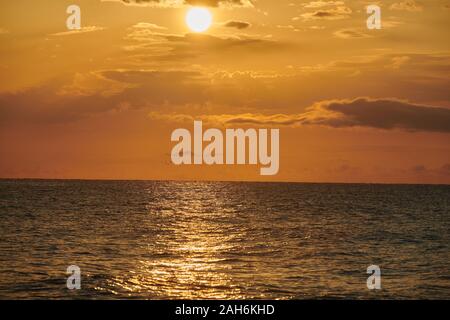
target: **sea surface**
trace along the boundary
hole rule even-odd
[[[202,182],[7,180],[0,180],[0,299],[30,299],[34,298],[65,299],[318,299],[450,299],[450,186],[264,183]],[[67,267],[75,264],[81,269],[81,290],[67,290]],[[367,285],[367,266],[378,265],[381,270],[381,290],[368,290]]]

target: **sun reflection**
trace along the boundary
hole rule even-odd
[[[189,299],[202,298],[217,299],[238,298],[242,296],[240,288],[234,283],[229,271],[233,267],[227,262],[226,253],[234,248],[233,239],[239,235],[226,233],[226,224],[224,220],[226,213],[222,212],[210,212],[209,208],[194,190],[185,190],[182,199],[186,202],[185,211],[172,213],[162,210],[161,214],[165,215],[165,223],[161,225],[161,232],[154,243],[150,244],[153,252],[160,253],[148,259],[139,259],[136,263],[136,268],[125,275],[114,278],[113,285],[134,295],[148,293],[152,298],[169,297],[180,299]],[[176,219],[170,219],[170,215],[176,215]]]

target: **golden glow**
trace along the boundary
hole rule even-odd
[[[196,7],[191,9],[187,12],[186,19],[186,23],[191,30],[195,32],[203,32],[207,30],[211,26],[212,22],[212,15],[208,9]]]
[[[353,100],[360,97],[405,99],[414,104],[450,108],[448,93],[450,50],[448,46],[448,11],[434,1],[417,1],[413,10],[384,8],[382,30],[368,30],[365,25],[369,17],[360,1],[326,1],[328,14],[317,14],[318,8],[301,5],[302,1],[290,1],[292,6],[284,5],[282,1],[251,1],[254,9],[233,5],[250,1],[222,1],[222,6],[206,7],[218,1],[140,1],[142,6],[119,5],[110,1],[80,1],[83,12],[89,12],[90,20],[81,19],[81,31],[67,30],[65,5],[55,8],[54,1],[42,1],[18,20],[16,14],[22,10],[20,1],[4,1],[0,11],[0,151],[9,156],[0,158],[0,178],[13,178],[199,180],[403,183],[450,183],[449,133],[435,131],[440,122],[423,124],[414,114],[407,117],[388,115],[375,119],[370,109],[351,107],[369,126],[347,127],[356,120],[349,109],[333,112],[326,101]],[[173,166],[170,158],[172,130],[192,127],[193,120],[203,120],[206,128],[280,128],[280,170],[278,175],[262,177],[254,166]],[[188,11],[204,7],[212,16],[210,28],[202,33],[196,33],[187,25]],[[404,119],[434,131],[391,129],[393,123]],[[175,9],[161,9],[169,3],[184,3]],[[398,112],[390,104],[385,111]],[[39,50],[26,50],[37,45]],[[60,125],[70,126],[60,131]]]

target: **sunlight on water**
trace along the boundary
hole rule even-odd
[[[11,181],[0,182],[0,207],[2,216],[0,250],[0,297],[92,298],[207,299],[271,298],[276,299],[329,297],[344,298],[450,298],[449,283],[449,202],[450,188],[446,186],[398,186],[244,183],[156,182]],[[366,289],[366,267],[373,264],[381,265],[383,290],[374,293]],[[82,290],[69,292],[65,286],[67,265],[77,264],[82,269]]]
[[[168,234],[158,238],[154,245],[161,248],[167,247],[171,248],[166,252],[161,250],[162,258],[153,260],[140,260],[136,262],[137,268],[124,278],[116,278],[114,284],[131,293],[150,291],[158,296],[188,299],[204,297],[223,299],[239,296],[239,290],[233,288],[232,279],[227,273],[230,267],[222,263],[225,259],[219,257],[225,251],[231,249],[231,245],[224,244],[224,242],[230,241],[233,236],[228,236],[222,232],[219,225],[214,225],[204,222],[211,217],[205,214],[200,220],[198,215],[185,213],[181,213],[182,218],[166,229]],[[195,210],[200,210],[199,203],[194,205]]]

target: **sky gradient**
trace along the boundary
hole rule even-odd
[[[0,178],[146,179],[235,180],[321,182],[408,183],[450,183],[450,58],[449,29],[450,1],[433,0],[425,1],[400,0],[378,1],[251,1],[229,0],[152,1],[114,0],[57,1],[49,0],[29,1],[2,1],[0,15]],[[280,172],[274,177],[260,177],[258,166],[174,166],[170,159],[172,131],[177,128],[193,129],[193,120],[203,120],[204,126],[214,128],[280,128]],[[208,6],[214,17],[213,26],[204,33],[194,34],[185,25],[185,16],[190,5]],[[382,7],[382,30],[366,29],[366,5],[377,4]],[[77,31],[66,30],[67,7],[72,4],[80,5],[82,29]]]

